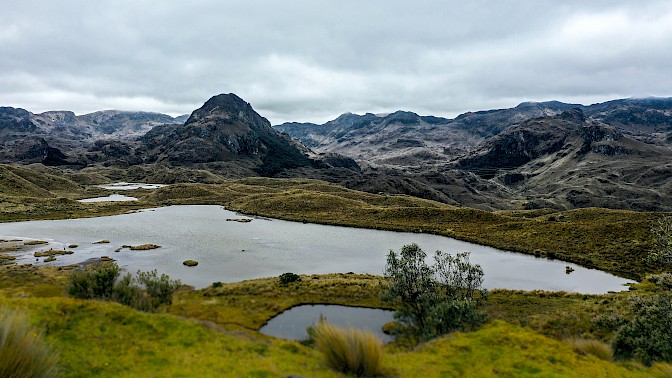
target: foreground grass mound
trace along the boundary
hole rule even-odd
[[[62,298],[0,298],[5,305],[27,313],[45,332],[45,339],[59,354],[59,377],[278,377],[295,376],[318,377],[343,377],[330,368],[316,349],[293,342],[269,338],[237,327],[219,327],[206,322],[190,320],[170,315],[144,313],[116,303]],[[387,377],[524,377],[528,376],[591,377],[630,377],[647,376],[648,370],[637,371],[588,355],[576,353],[570,345],[544,337],[524,328],[496,321],[473,333],[456,333],[424,344],[412,351],[395,352],[388,349],[380,369]]]
[[[576,353],[570,345],[544,337],[529,330],[499,321],[494,321],[478,331],[470,333],[456,333],[430,342],[411,352],[387,354],[386,363],[395,367],[399,376],[446,377],[629,377],[647,376],[646,372],[629,370],[619,365],[601,360],[594,356]]]

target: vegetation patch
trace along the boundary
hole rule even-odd
[[[315,347],[324,355],[327,365],[334,370],[350,375],[372,377],[380,374],[383,354],[382,342],[372,333],[351,328],[345,329],[332,325],[325,321],[320,321],[310,332]]]
[[[35,240],[33,241],[27,241],[22,244],[29,246],[38,245],[48,244],[48,242],[43,240]]]
[[[74,253],[73,251],[65,250],[54,249],[50,249],[46,251],[39,251],[34,253],[34,257],[49,257],[59,255],[69,255]]]
[[[194,260],[185,260],[184,262],[183,260],[183,265],[190,267],[196,266],[198,265],[198,261]]]

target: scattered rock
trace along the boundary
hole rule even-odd
[[[71,244],[67,247],[70,248],[77,248],[78,246],[78,244]]]
[[[197,266],[198,264],[198,262],[194,260],[185,260],[183,263],[183,265],[190,267]]]
[[[566,266],[565,270],[566,274],[568,274],[572,273],[575,269],[569,266]]]
[[[241,223],[248,223],[252,221],[254,219],[248,218],[229,218],[225,220],[228,221],[233,221]]]
[[[56,261],[56,257],[52,255],[52,256],[47,257],[44,261],[45,262],[49,262]]]
[[[111,262],[116,261],[108,256],[102,256],[101,259],[101,261],[106,262]]]
[[[149,250],[154,249],[161,248],[161,246],[153,244],[141,244],[143,245],[131,246],[127,247],[131,250]]]
[[[93,244],[106,244],[110,243],[110,241],[105,239],[106,240],[102,240],[91,243]]]

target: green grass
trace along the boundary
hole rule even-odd
[[[313,328],[312,335],[316,347],[324,356],[328,366],[336,371],[357,376],[369,377],[381,374],[381,364],[383,356],[383,351],[382,342],[376,336],[371,333],[351,328],[346,329],[332,325],[325,321],[321,321]]]

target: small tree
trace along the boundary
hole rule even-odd
[[[382,299],[393,304],[399,309],[394,316],[403,325],[402,329],[422,339],[427,339],[459,329],[471,329],[485,322],[485,315],[476,309],[486,297],[487,293],[482,287],[483,279],[483,271],[479,265],[474,265],[469,262],[469,253],[460,253],[454,256],[437,251],[434,258],[435,264],[429,267],[425,260],[428,255],[416,244],[402,246],[399,256],[392,250],[388,255],[384,274],[389,280],[389,284],[382,294]]]

